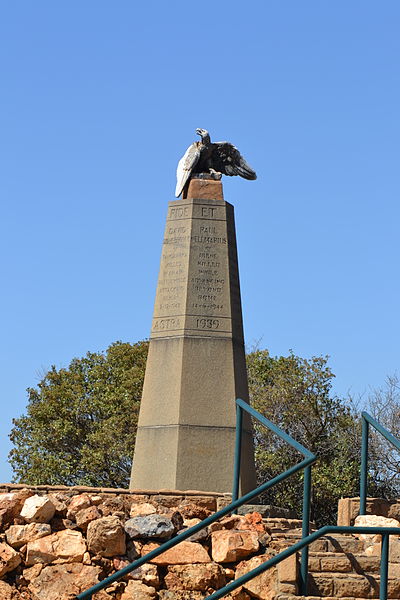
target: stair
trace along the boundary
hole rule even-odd
[[[278,595],[279,600],[314,600],[322,598],[326,600],[366,600],[379,598],[380,570],[380,556],[378,543],[371,545],[371,540],[359,539],[351,535],[329,535],[318,540],[310,545],[309,559],[308,597],[283,594]],[[388,587],[388,599],[400,600],[400,539],[391,539]],[[293,531],[277,537],[274,541],[275,548],[279,551],[291,545],[300,539],[300,533]]]

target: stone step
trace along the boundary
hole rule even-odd
[[[336,535],[335,537],[331,536],[324,536],[309,545],[310,552],[322,552],[349,553],[360,554],[364,552],[365,546],[365,541],[350,535]],[[301,539],[301,533],[293,532],[295,533],[289,533],[273,535],[274,548],[278,549],[282,549],[292,545]]]
[[[326,598],[362,598],[366,599],[379,598],[379,583],[380,579],[378,575],[365,575],[350,573],[324,573],[309,573],[309,592],[314,596]],[[400,599],[400,581],[399,577],[389,577],[388,584],[388,599]]]
[[[380,556],[375,555],[371,556],[360,554],[344,553],[340,554],[333,552],[313,552],[309,554],[309,572],[320,572],[349,573],[354,572],[360,574],[380,573]],[[389,576],[400,578],[400,563],[389,563]]]

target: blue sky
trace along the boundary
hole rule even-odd
[[[36,385],[44,369],[67,366],[73,357],[104,349],[115,340],[137,341],[149,334],[167,204],[174,196],[176,162],[195,138],[195,127],[208,128],[213,139],[234,142],[259,174],[256,182],[224,178],[225,198],[235,206],[245,334],[248,348],[258,344],[276,354],[286,354],[291,347],[300,356],[330,354],[337,394],[366,394],[399,368],[399,275],[400,3],[394,2],[302,0],[199,3],[149,1],[145,3],[93,1],[49,2],[1,2],[0,7],[0,149],[1,249],[2,415],[0,435],[0,482],[12,479],[7,460],[10,420],[23,414],[27,402],[26,387]]]

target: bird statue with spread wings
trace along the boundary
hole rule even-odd
[[[175,194],[177,198],[180,196],[189,180],[193,174],[202,173],[208,173],[221,176],[222,174],[230,176],[234,176],[239,175],[244,178],[250,180],[254,180],[258,177],[255,172],[248,164],[234,145],[228,142],[216,142],[212,143],[208,131],[204,129],[198,128],[195,132],[201,137],[201,141],[195,142],[189,147],[184,155],[178,163],[177,172],[177,182]]]

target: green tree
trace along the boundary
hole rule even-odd
[[[9,459],[15,475],[13,480],[30,484],[53,484],[123,487],[128,485],[148,348],[148,342],[142,341],[135,344],[118,342],[111,344],[105,353],[89,353],[83,358],[73,359],[68,368],[57,369],[53,366],[45,375],[36,388],[29,388],[27,413],[14,420],[10,438],[15,447],[10,452]]]
[[[312,494],[312,517],[318,525],[335,522],[338,498],[342,495],[358,495],[360,443],[360,433],[359,420],[349,403],[332,394],[332,381],[334,376],[328,364],[328,357],[301,358],[291,353],[287,356],[272,357],[267,350],[258,350],[247,355],[250,397],[252,405],[269,419],[318,456],[319,460],[312,468],[313,489]],[[265,428],[255,423],[256,464],[260,484],[302,460],[300,454]],[[290,478],[267,493],[263,499],[265,503],[269,503],[294,510],[297,514],[301,514],[302,490],[302,474]]]

